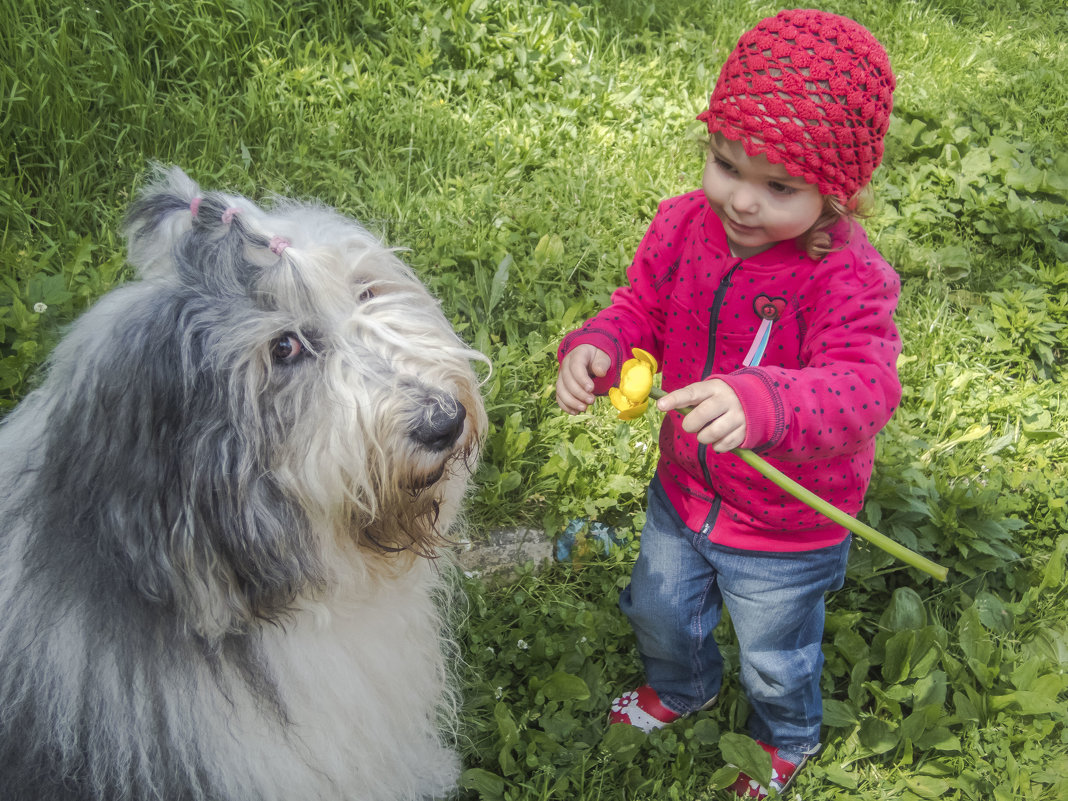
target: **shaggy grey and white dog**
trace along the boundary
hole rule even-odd
[[[433,559],[459,507],[486,422],[471,361],[485,359],[460,341],[426,289],[398,257],[357,224],[324,207],[279,200],[264,210],[242,197],[200,191],[179,169],[159,172],[127,217],[129,256],[140,278],[107,294],[77,321],[53,353],[45,380],[0,425],[0,797],[6,801],[263,801],[419,799],[449,794],[460,770],[450,729],[457,712],[443,602],[449,582]]]

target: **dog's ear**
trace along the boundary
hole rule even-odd
[[[190,230],[195,215],[200,189],[179,167],[166,168],[154,163],[149,183],[142,189],[126,215],[124,230],[127,239],[128,259],[142,277],[150,277],[170,273],[174,268],[174,249],[180,237]]]
[[[41,504],[42,523],[74,540],[58,547],[80,549],[85,559],[108,560],[111,574],[124,575],[137,603],[149,602],[172,609],[182,623],[211,639],[245,628],[254,618],[274,618],[284,613],[298,594],[324,582],[319,548],[299,507],[280,489],[269,468],[273,444],[255,424],[255,388],[234,379],[234,368],[208,356],[210,329],[197,330],[195,319],[213,317],[190,306],[202,300],[176,286],[161,292],[160,287],[136,282],[109,294],[81,318],[56,350],[46,386],[38,397],[59,398],[47,412],[50,423],[41,470],[42,498],[64,498],[64,504]]]

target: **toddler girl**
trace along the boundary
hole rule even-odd
[[[726,604],[740,645],[740,678],[751,706],[750,732],[772,756],[774,788],[782,792],[805,760],[819,749],[824,594],[843,585],[849,544],[848,533],[759,475],[729,451],[749,447],[797,481],[849,513],[858,512],[871,475],[875,437],[901,399],[895,364],[901,347],[892,317],[899,295],[899,278],[875,250],[853,216],[858,196],[881,160],[895,81],[885,51],[867,30],[852,20],[819,11],[795,9],[762,21],[742,37],[724,65],[707,111],[700,115],[711,135],[701,190],[663,201],[612,304],[562,341],[557,400],[566,412],[578,414],[618,381],[621,364],[636,346],[655,356],[664,372],[659,464],[650,488],[639,556],[620,602],[635,631],[648,682],[614,701],[609,719],[649,731],[712,704],[720,690],[723,662],[712,634]],[[743,774],[733,788],[740,797],[765,797],[767,789]]]

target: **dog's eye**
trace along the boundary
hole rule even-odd
[[[283,363],[289,363],[293,361],[303,352],[305,347],[303,343],[297,335],[288,331],[273,341],[271,348],[271,353],[272,357],[276,362]]]
[[[375,297],[375,292],[369,288],[365,288],[360,292],[358,296],[358,300],[362,302],[367,301]]]

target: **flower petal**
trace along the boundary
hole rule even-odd
[[[648,407],[648,402],[646,401],[625,410],[620,410],[618,417],[623,420],[630,420],[638,418],[644,414]]]
[[[653,383],[653,374],[647,363],[633,358],[624,363],[622,367],[619,385],[620,391],[633,403],[640,403],[647,399]]]
[[[608,396],[610,401],[615,408],[620,411],[626,411],[632,408],[634,404],[616,387],[611,387],[608,392]]]
[[[635,347],[632,351],[633,356],[640,361],[648,363],[651,369],[651,372],[655,374],[658,368],[658,363],[655,357],[646,351]]]

